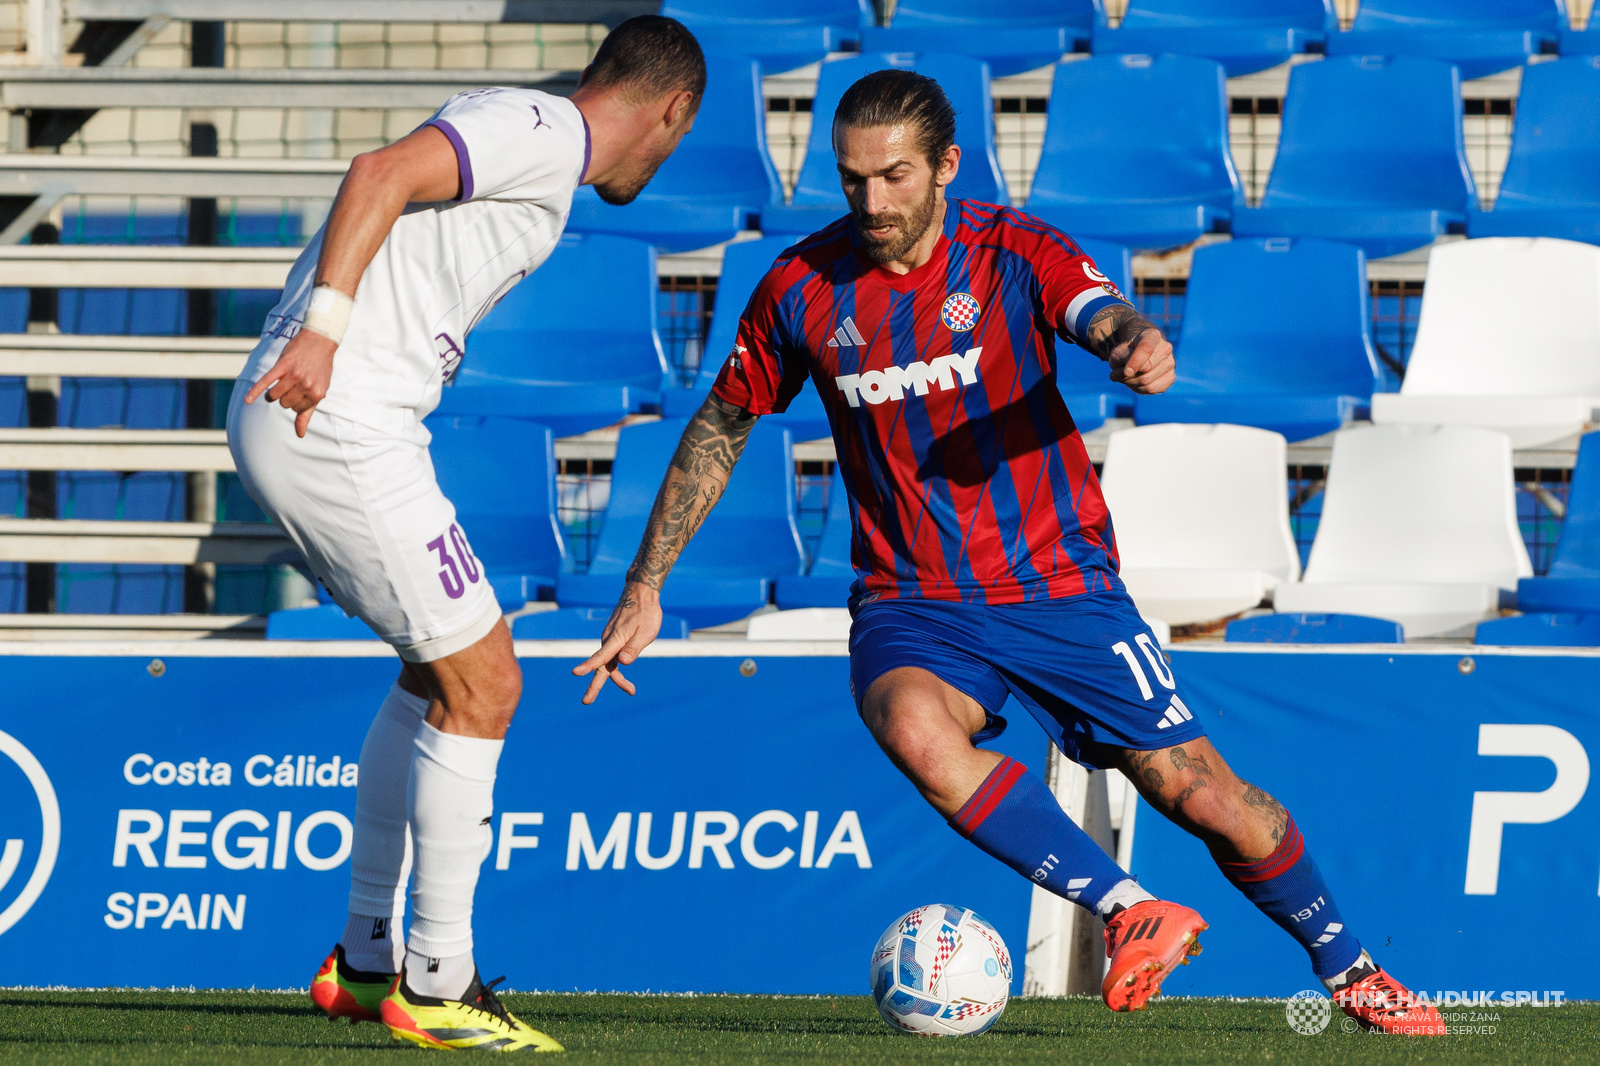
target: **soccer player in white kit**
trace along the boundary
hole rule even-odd
[[[508,628],[452,506],[436,483],[423,422],[462,358],[467,332],[521,279],[546,260],[564,229],[576,188],[589,183],[609,203],[632,201],[692,125],[707,79],[701,48],[681,23],[657,15],[626,20],[606,37],[570,99],[526,89],[486,88],[460,93],[405,139],[354,159],[326,223],[299,258],[234,391],[227,422],[230,448],[250,496],[286,531],[335,600],[395,647],[403,663],[360,752],[348,925],[311,986],[313,1000],[332,1017],[382,1021],[396,1038],[435,1048],[560,1050],[560,1044],[507,1013],[474,965],[471,914],[479,866],[490,845],[493,783],[503,740],[521,693],[521,677]],[[409,874],[413,919],[408,939],[398,937]]]

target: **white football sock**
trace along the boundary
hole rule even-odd
[[[398,972],[405,940],[398,933],[404,914],[405,888],[412,857],[407,817],[407,791],[414,740],[430,700],[407,692],[397,684],[393,685],[369,729],[360,754],[351,860],[351,884],[346,931],[341,939],[347,964],[358,970],[387,973]]]
[[[1344,971],[1332,977],[1321,980],[1330,993],[1335,993],[1372,972],[1376,972],[1376,967],[1370,955],[1363,949],[1357,959]]]
[[[1109,917],[1114,907],[1120,906],[1126,908],[1141,902],[1157,899],[1151,894],[1142,888],[1134,878],[1128,877],[1114,885],[1101,899],[1095,908],[1098,915],[1103,918]]]
[[[445,958],[427,957],[407,948],[405,955],[406,984],[413,993],[459,1001],[470,985],[476,971],[472,952]]]
[[[408,811],[414,845],[414,862],[411,893],[412,923],[408,940],[407,982],[417,993],[444,998],[459,998],[470,981],[471,969],[473,898],[482,861],[487,857],[492,839],[493,786],[503,742],[444,733],[424,722],[415,737],[408,796]],[[448,961],[431,974],[425,965],[412,968],[412,956]],[[456,979],[464,965],[468,977],[463,982]]]

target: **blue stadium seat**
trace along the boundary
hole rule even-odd
[[[782,186],[766,146],[765,109],[759,64],[743,56],[707,55],[708,87],[692,129],[633,203],[621,207],[604,203],[591,185],[581,186],[574,196],[568,228],[575,231],[610,233],[643,239],[673,252],[702,248],[728,240],[742,230],[754,228],[756,217],[769,206],[783,202]]]
[[[613,607],[594,607],[590,608],[563,608],[520,616],[512,622],[512,638],[519,640],[568,640],[575,639],[599,641],[612,611]],[[674,615],[664,615],[658,639],[687,639],[690,627],[685,619]]]
[[[1286,62],[1294,54],[1321,50],[1327,36],[1337,30],[1337,18],[1330,0],[1131,0],[1118,29],[1095,28],[1092,49],[1097,53],[1183,54],[1206,57],[1222,63],[1229,77],[1241,76]]]
[[[1359,245],[1373,258],[1397,254],[1427,244],[1446,232],[1463,232],[1469,203],[1476,204],[1476,192],[1463,148],[1460,78],[1455,69],[1430,58],[1355,56],[1292,67],[1278,151],[1260,209],[1235,211],[1233,229],[1235,236],[1317,236]]]
[[[802,572],[803,551],[797,526],[792,445],[789,430],[758,423],[721,499],[685,550],[663,588],[662,607],[698,628],[740,619],[768,603],[774,578]],[[636,553],[658,488],[686,423],[671,419],[625,428],[620,433],[613,469],[609,503],[588,573],[559,575],[556,599],[564,606],[611,608],[623,589],[624,576]]]
[[[1058,66],[1054,78],[1042,153],[1027,205],[1029,212],[1077,237],[1097,237],[1139,248],[1165,248],[1184,244],[1222,227],[1243,202],[1229,151],[1225,81],[1222,66],[1210,60],[1184,56],[1098,56]]]
[[[681,20],[693,33],[706,52],[747,55],[756,59],[767,73],[781,73],[823,59],[828,53],[858,50],[861,28],[875,25],[875,15],[868,0],[764,0],[756,5],[747,0],[668,0],[662,5],[661,14]]]
[[[1561,0],[1362,0],[1350,31],[1328,33],[1326,49],[1330,56],[1405,55],[1434,58],[1457,66],[1464,79],[1480,78],[1524,63],[1530,56],[1555,53],[1565,21]]]
[[[1591,647],[1600,646],[1600,613],[1541,612],[1479,622],[1475,632],[1474,643],[1478,645],[1519,646],[1570,646]]]
[[[777,580],[776,603],[783,610],[813,607],[842,607],[847,605],[851,586],[856,576],[851,560],[852,529],[848,496],[837,466],[829,487],[828,510],[815,558],[807,574],[781,577]]]
[[[457,517],[504,610],[518,610],[528,600],[553,599],[556,576],[566,567],[567,555],[557,513],[554,452],[551,431],[543,425],[505,417],[433,417],[425,422],[432,435],[430,452],[440,488],[456,508]]]
[[[946,190],[948,197],[1009,205],[1011,200],[1007,184],[996,153],[993,103],[989,65],[966,54],[928,53],[917,56],[914,70],[938,82],[957,113],[956,142],[962,152],[957,177]]]
[[[1600,19],[1591,13],[1586,29],[1582,31],[1563,29],[1560,40],[1560,53],[1565,56],[1584,56],[1600,54]]]
[[[1077,345],[1066,342],[1057,337],[1055,343],[1057,366],[1057,385],[1080,432],[1089,432],[1100,427],[1109,417],[1133,418],[1135,394],[1124,385],[1110,381],[1108,364]],[[1130,250],[1126,246],[1089,238],[1074,238],[1075,242],[1125,295],[1132,299],[1133,287]]]
[[[607,425],[658,401],[662,380],[668,369],[656,330],[657,277],[655,252],[649,244],[614,236],[567,234],[540,269],[516,286],[469,334],[465,357],[449,386],[444,389],[436,413],[447,416],[497,415],[522,418],[548,425],[559,438]]]
[[[783,236],[738,243],[727,248],[717,287],[712,321],[698,375],[691,388],[668,390],[662,396],[663,414],[667,417],[690,417],[704,401],[734,345],[740,317],[757,285],[780,253],[794,243],[794,238]],[[762,422],[790,429],[796,442],[828,437],[830,430],[825,410],[816,389],[807,385],[791,403],[787,411],[766,416]]]
[[[983,63],[964,55],[934,53],[919,56],[867,53],[822,64],[814,100],[811,133],[790,206],[774,206],[763,211],[762,228],[764,233],[806,235],[818,231],[849,211],[840,183],[831,138],[832,118],[845,91],[856,81],[870,73],[893,67],[913,69],[939,82],[957,113],[956,142],[963,152],[957,178],[947,189],[947,196],[1010,205],[1010,196],[996,153],[989,68]]]
[[[1545,236],[1600,243],[1600,54],[1530,65],[1523,72],[1510,154],[1493,211],[1470,213],[1467,227],[1472,236]]]
[[[266,640],[378,640],[377,634],[360,619],[346,614],[337,604],[329,603],[274,611],[267,616]]]
[[[1363,417],[1379,375],[1370,337],[1368,291],[1363,254],[1353,246],[1313,239],[1268,238],[1211,245],[1195,251],[1177,354],[1178,380],[1165,394],[1137,397],[1134,416],[1140,424],[1168,422],[1231,423],[1280,432],[1291,442],[1333,431],[1354,417]]]
[[[1404,643],[1403,626],[1398,622],[1359,615],[1339,614],[1286,613],[1265,615],[1232,621],[1227,626],[1225,640],[1231,642],[1305,644]]]
[[[63,518],[97,520],[180,521],[187,519],[187,478],[181,473],[152,472],[64,471],[56,475],[57,515]],[[143,379],[62,378],[57,424],[77,428],[179,429],[186,425],[186,402],[182,381]],[[124,614],[157,614],[183,610],[183,568],[178,566],[88,563],[62,563],[57,566],[57,610],[63,613]]]
[[[1580,440],[1564,522],[1551,565],[1545,577],[1522,578],[1517,584],[1517,607],[1526,612],[1592,612],[1600,615],[1600,432],[1585,434]]]
[[[1105,23],[1102,0],[898,0],[890,28],[864,28],[861,47],[865,51],[902,52],[953,52],[971,55],[987,62],[995,76],[1012,75],[1056,62],[1064,53],[1087,50],[1093,29]]]

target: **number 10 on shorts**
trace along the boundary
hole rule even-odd
[[[451,524],[447,531],[428,543],[427,550],[437,552],[441,566],[438,576],[447,595],[452,599],[458,599],[465,593],[467,583],[477,583],[481,577],[480,567],[468,544],[465,536],[456,524]]]

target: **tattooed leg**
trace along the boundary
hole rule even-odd
[[[1123,750],[1119,766],[1149,803],[1206,844],[1222,873],[1239,891],[1307,950],[1317,976],[1327,978],[1345,972],[1361,955],[1360,945],[1346,928],[1333,897],[1286,809],[1264,790],[1237,777],[1206,738],[1155,751]]]
[[[1124,750],[1120,768],[1136,785],[1145,799],[1177,824],[1204,841],[1219,861],[1255,861],[1266,857],[1283,841],[1288,814],[1269,794],[1237,777],[1207,739],[1202,738],[1174,747],[1149,751]]]

